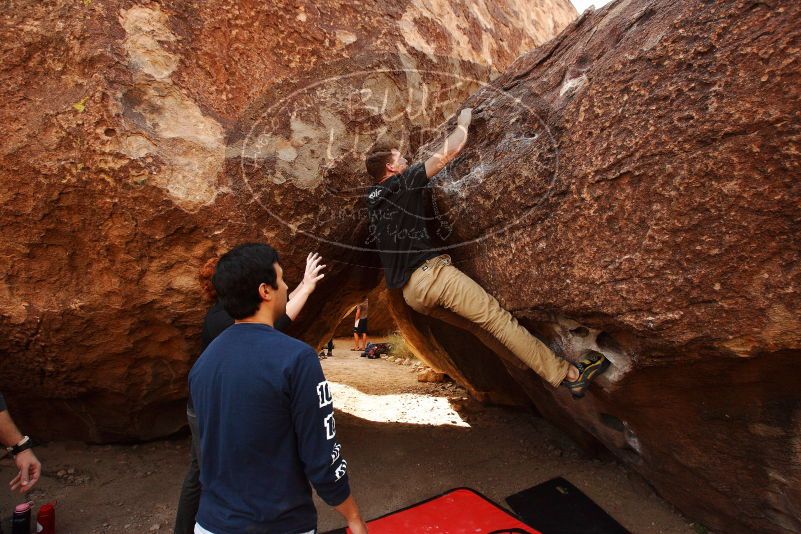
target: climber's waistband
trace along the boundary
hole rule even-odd
[[[425,261],[418,269],[425,271],[432,268],[438,264],[447,265],[451,264],[451,257],[447,254],[443,254],[438,256],[431,258]]]

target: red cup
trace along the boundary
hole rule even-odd
[[[37,534],[55,534],[55,507],[53,503],[48,503],[41,506],[37,514],[37,526],[36,530]]]

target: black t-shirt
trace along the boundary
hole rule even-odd
[[[205,317],[202,330],[202,341],[201,352],[203,352],[210,343],[223,331],[233,324],[234,320],[225,310],[221,302],[217,301],[208,311]],[[291,325],[292,321],[288,315],[284,314],[275,321],[274,328],[280,331],[284,331]]]
[[[428,223],[428,207],[431,203],[431,193],[424,163],[416,163],[401,173],[392,176],[385,181],[372,187],[368,193],[367,199],[370,219],[369,234],[366,244],[376,246],[385,272],[386,280],[388,288],[399,288],[404,286],[414,270],[426,260],[439,254],[434,249]]]

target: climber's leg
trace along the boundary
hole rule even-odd
[[[415,271],[403,290],[404,298],[409,305],[418,312],[425,313],[436,306],[442,306],[475,323],[493,335],[523,362],[556,388],[565,379],[571,367],[570,363],[557,357],[551,350],[519,324],[512,315],[501,307],[495,298],[488,294],[472,279],[450,264],[450,256],[444,255],[429,260]]]

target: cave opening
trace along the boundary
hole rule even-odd
[[[469,427],[469,423],[461,416],[455,407],[458,403],[467,400],[466,393],[446,374],[434,369],[418,357],[407,342],[392,312],[388,291],[382,283],[365,295],[359,295],[360,304],[353,306],[348,305],[345,312],[340,314],[329,342],[321,342],[319,349],[321,364],[331,389],[336,409],[347,416],[369,423],[393,423],[415,425]],[[360,315],[368,314],[366,333],[358,333],[360,320],[356,318],[356,308],[363,304],[362,297],[366,297],[368,312],[359,310]]]

